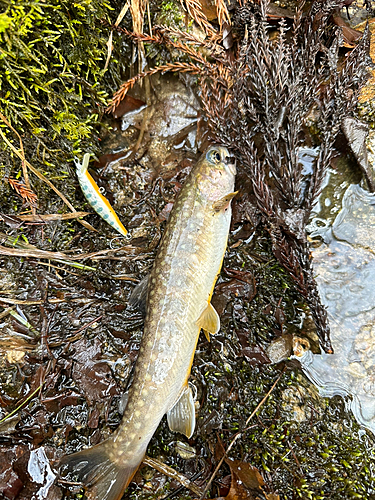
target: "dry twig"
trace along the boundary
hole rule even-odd
[[[177,480],[180,484],[189,489],[196,495],[202,495],[202,490],[195,484],[183,475],[179,473],[174,469],[168,466],[162,462],[156,459],[146,456],[144,457],[143,463],[150,466],[155,469],[171,478],[172,479]]]

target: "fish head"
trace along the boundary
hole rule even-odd
[[[231,156],[227,148],[222,146],[211,146],[202,156],[197,165],[198,172],[197,172],[200,178],[199,186],[201,191],[206,194],[209,199],[215,200],[234,190],[234,185],[236,170],[235,160],[233,156]]]
[[[231,156],[227,148],[222,146],[213,146],[208,149],[205,156],[209,164],[217,171],[221,170],[227,173],[227,174],[235,176],[236,172],[235,157]]]

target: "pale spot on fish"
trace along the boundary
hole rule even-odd
[[[134,425],[135,429],[140,429],[141,425],[141,423],[139,422],[135,422]]]
[[[144,388],[142,391],[142,395],[145,396],[147,396],[149,391],[147,390],[149,389]]]
[[[143,407],[145,403],[144,402],[144,401],[140,399],[139,401],[138,399],[137,406],[139,407]]]
[[[137,409],[134,413],[135,417],[137,417],[138,418],[141,414],[142,413],[138,410]]]
[[[129,436],[130,440],[132,440],[136,437],[136,433],[131,433]]]
[[[151,381],[151,376],[148,372],[145,376],[145,380],[147,381]]]
[[[147,347],[152,347],[153,346],[153,342],[152,341],[148,341],[146,344]]]

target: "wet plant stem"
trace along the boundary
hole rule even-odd
[[[153,458],[146,456],[143,460],[143,464],[148,465],[171,478],[177,480],[180,484],[189,489],[196,495],[203,495],[201,488],[200,488],[183,475],[179,473],[174,469],[168,466],[162,462]]]
[[[33,391],[25,400],[10,413],[7,416],[0,420],[0,424],[7,420],[19,411],[25,404],[31,400],[38,391],[42,388],[43,384],[40,384],[38,388]]]

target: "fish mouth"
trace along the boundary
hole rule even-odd
[[[236,167],[236,160],[234,156],[227,156],[224,161],[230,172],[234,175],[236,175],[237,172]]]

